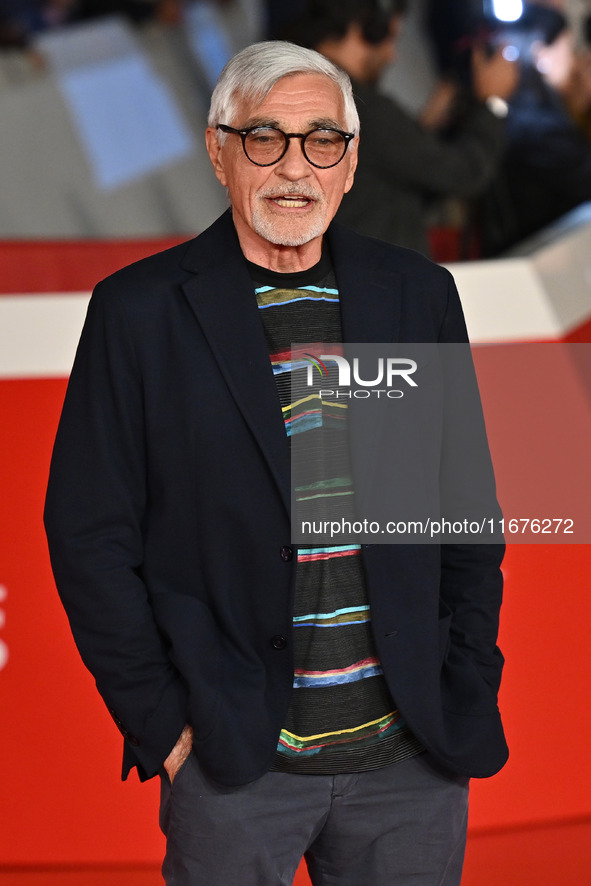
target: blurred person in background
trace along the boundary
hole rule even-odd
[[[18,47],[22,48],[28,45],[35,34],[73,23],[110,15],[121,15],[135,23],[155,20],[164,23],[179,23],[186,0],[0,0],[0,45]]]
[[[76,6],[76,0],[0,0],[0,24],[2,45],[26,46],[34,34],[63,24],[70,20],[72,13]]]
[[[118,14],[124,16],[136,24],[155,19],[164,23],[176,22],[180,21],[186,0],[77,0],[75,18],[81,20]]]
[[[266,34],[269,40],[281,39],[294,22],[297,21],[304,12],[306,8],[306,0],[293,0],[288,4],[283,0],[267,0],[264,4],[266,25]]]
[[[21,49],[25,47],[27,43],[27,34],[23,27],[17,23],[7,15],[0,11],[0,49]]]
[[[507,121],[507,145],[502,164],[483,202],[483,242],[485,254],[496,255],[538,231],[591,197],[591,143],[572,115],[589,106],[589,77],[581,62],[577,62],[573,33],[565,16],[555,9],[532,3],[526,5],[520,20],[506,30],[502,38],[512,44],[514,54],[519,57],[520,73],[519,85],[509,102]]]
[[[378,86],[382,71],[396,58],[396,44],[407,7],[406,0],[345,0],[336,4],[330,0],[310,0],[306,12],[287,34],[295,42],[314,48],[346,71],[352,80],[363,133],[355,186],[344,199],[337,218],[361,233],[413,248],[429,256],[428,209],[432,199],[452,196],[471,197],[483,191],[493,176],[503,151],[505,102],[516,85],[516,67],[504,58],[500,49],[490,58],[477,48],[471,55],[472,95],[461,120],[448,138],[442,137],[437,130],[443,121],[448,122],[451,102],[455,97],[455,90],[446,87],[436,95],[420,120],[416,120],[391,98],[380,93]]]
[[[565,97],[569,110],[590,141],[591,141],[591,13],[584,18],[582,25],[583,45],[575,52],[575,59],[567,93]]]

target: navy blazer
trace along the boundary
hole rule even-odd
[[[125,740],[124,777],[135,764],[142,779],[156,775],[187,721],[195,728],[194,746],[203,767],[219,782],[233,786],[259,778],[272,764],[292,692],[293,666],[291,643],[295,557],[290,559],[290,464],[288,443],[253,287],[229,212],[196,239],[122,269],[98,285],[92,297],[69,384],[51,465],[45,518],[54,575],[78,648]],[[486,777],[504,765],[507,751],[496,702],[503,661],[496,644],[502,583],[500,545],[409,545],[368,545],[363,551],[375,643],[392,696],[410,728],[439,762],[459,773]],[[339,287],[344,341],[459,342],[467,340],[461,307],[450,275],[418,254],[360,236],[334,223],[327,232]]]

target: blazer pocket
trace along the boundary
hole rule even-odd
[[[440,679],[442,703],[443,709],[452,713],[477,716],[490,714],[497,710],[497,700],[491,688],[479,671],[468,653],[461,648],[453,644],[450,639],[442,665]]]
[[[216,624],[207,606],[197,598],[177,593],[161,593],[153,596],[152,601],[157,623],[168,643],[171,662],[181,674],[189,690],[189,717],[196,741],[207,737],[213,729],[219,705],[219,691],[221,676],[220,645]]]

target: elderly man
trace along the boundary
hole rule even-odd
[[[290,343],[362,341],[465,342],[466,334],[457,294],[448,273],[413,253],[362,237],[331,223],[344,193],[352,186],[357,157],[358,121],[348,76],[314,51],[274,42],[250,46],[228,63],[213,94],[206,139],[215,174],[229,192],[231,209],[196,239],[115,274],[96,286],[69,385],[53,457],[45,519],[56,580],[81,654],[124,737],[124,776],[136,765],[141,778],[162,777],[161,823],[168,839],[163,875],[174,886],[289,885],[303,854],[315,884],[451,886],[460,882],[470,776],[490,776],[505,763],[506,749],[496,703],[502,659],[495,645],[501,589],[499,545],[339,545],[299,549],[290,542]]]

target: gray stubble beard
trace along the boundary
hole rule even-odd
[[[326,227],[323,209],[323,203],[321,195],[308,189],[295,184],[286,188],[284,192],[287,196],[291,193],[310,197],[315,200],[320,211],[317,217],[311,223],[311,227],[297,235],[292,236],[288,233],[281,235],[275,230],[275,226],[272,216],[265,214],[261,209],[255,208],[252,215],[252,222],[255,232],[269,242],[278,245],[295,247],[303,245],[323,235]],[[260,199],[264,200],[273,194],[261,194]]]
[[[276,245],[290,246],[294,247],[301,246],[310,241],[320,236],[324,233],[325,227],[323,219],[318,219],[315,223],[312,228],[293,236],[287,233],[281,235],[277,232],[271,219],[260,217],[258,212],[254,212],[252,218],[254,231],[266,240]]]

